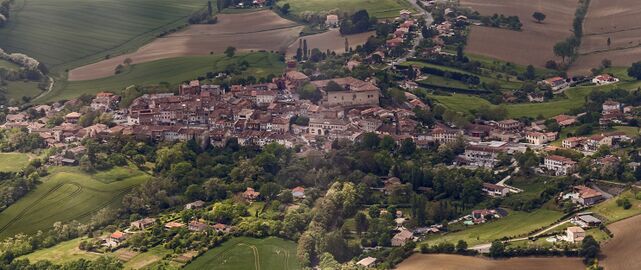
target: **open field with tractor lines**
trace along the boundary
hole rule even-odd
[[[278,1],[278,5],[282,7],[285,4],[290,4],[292,13],[299,14],[306,11],[315,12],[326,12],[334,10],[339,10],[338,14],[348,13],[352,13],[361,9],[366,9],[370,16],[381,18],[394,18],[399,16],[399,11],[405,9],[413,11],[414,10],[410,3],[405,0],[284,0]]]

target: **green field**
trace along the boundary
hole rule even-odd
[[[118,93],[128,86],[135,85],[156,84],[162,82],[173,84],[195,79],[199,76],[205,76],[207,72],[217,72],[222,71],[230,64],[246,61],[250,64],[249,69],[243,72],[243,75],[251,75],[257,78],[265,77],[270,74],[277,75],[283,73],[284,63],[280,60],[278,55],[264,52],[256,52],[258,53],[240,54],[231,58],[220,55],[196,56],[182,57],[159,60],[151,62],[133,65],[124,72],[114,76],[95,80],[67,82],[63,81],[58,83],[56,88],[50,93],[44,96],[37,102],[52,101],[71,98],[86,94],[95,94],[102,91],[112,91]]]
[[[20,233],[33,233],[39,230],[45,230],[51,227],[53,223],[60,221],[67,222],[72,220],[87,221],[91,215],[101,209],[108,207],[116,208],[121,205],[122,197],[135,186],[142,183],[151,177],[142,173],[133,174],[128,178],[115,182],[107,184],[100,181],[76,167],[51,167],[49,176],[45,177],[37,188],[0,213],[0,239]]]
[[[44,92],[38,88],[38,82],[28,81],[27,82],[21,81],[8,81],[7,90],[8,88],[7,97],[9,99],[13,99],[17,101],[22,101],[22,97],[25,96],[33,98]]]
[[[412,11],[415,9],[405,0],[280,0],[277,5],[282,7],[285,3],[289,3],[291,7],[291,12],[295,14],[299,14],[305,11],[320,12],[325,11],[325,12],[337,9],[340,10],[339,14],[343,14],[344,12],[351,13],[362,9],[366,9],[370,15],[379,18],[391,18],[398,17],[400,10],[406,9]]]
[[[460,240],[465,240],[470,246],[492,242],[497,239],[525,234],[535,230],[552,224],[562,216],[562,212],[545,209],[539,209],[529,213],[525,212],[511,211],[508,216],[488,223],[478,225],[474,225],[464,230],[448,234],[430,237],[425,242],[431,245],[443,242],[456,243]]]
[[[2,68],[10,70],[18,70],[20,67],[18,65],[3,59],[0,59],[0,68]]]
[[[620,195],[599,204],[591,208],[590,210],[607,219],[608,224],[627,218],[637,215],[641,214],[641,200],[638,200],[634,193],[630,191],[626,191]],[[631,209],[623,209],[623,207],[617,205],[616,200],[619,198],[628,198],[632,205]]]
[[[479,78],[482,83],[498,83],[501,87],[502,90],[514,90],[518,89],[522,86],[522,82],[518,81],[513,77],[501,72],[493,72],[494,76],[501,75],[503,79],[497,79],[492,77],[475,74],[459,69],[450,67],[437,65],[429,63],[414,61],[409,61],[400,65],[404,66],[413,66],[434,68],[449,72],[461,73],[480,77]],[[428,78],[422,82],[431,84],[442,87],[454,87],[464,89],[470,89],[483,90],[480,86],[477,88],[473,88],[462,82],[455,80],[449,79],[434,75],[426,74]],[[509,81],[504,78],[510,77]]]
[[[295,270],[301,268],[296,259],[296,243],[278,238],[272,237],[260,239],[241,237],[231,239],[220,246],[205,253],[187,265],[184,269],[189,270],[211,269],[226,270],[246,269],[267,270]]]
[[[207,0],[138,0],[134,1],[119,0],[86,1],[80,0],[16,0],[12,8],[10,23],[0,30],[0,47],[9,52],[22,52],[43,62],[56,74],[61,74],[66,69],[103,59],[108,54],[114,55],[126,51],[131,51],[148,42],[164,31],[185,24],[188,16],[206,6]]]
[[[69,241],[62,242],[52,247],[39,250],[35,252],[19,257],[19,259],[27,259],[31,262],[46,260],[50,261],[55,264],[62,264],[73,261],[81,259],[92,260],[101,256],[99,254],[87,252],[79,249],[78,247],[81,241],[88,238],[77,238]]]
[[[0,171],[7,172],[7,171],[12,172],[19,171],[23,169],[28,165],[30,158],[28,154],[22,153],[17,153],[11,152],[13,153],[0,153]]]

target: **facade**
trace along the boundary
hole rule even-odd
[[[353,106],[378,105],[379,101],[380,89],[371,83],[359,80],[352,77],[347,77],[345,78],[340,78],[328,80],[312,81],[311,83],[319,89],[323,94],[323,98],[320,102],[320,104],[328,107],[337,106],[347,106],[345,107]],[[327,85],[331,80],[341,86],[345,90],[339,91],[327,91]]]
[[[402,246],[411,241],[412,241],[413,237],[413,233],[407,229],[403,229],[398,233],[394,235],[391,241],[391,245],[397,247]]]
[[[576,162],[568,158],[556,155],[553,155],[545,157],[544,162],[544,167],[550,171],[554,172],[556,176],[565,176],[573,173],[576,169]]]
[[[568,227],[566,230],[566,237],[568,242],[575,243],[581,242],[585,237],[586,236],[585,232],[582,228],[574,226],[575,227]]]
[[[500,186],[495,184],[487,183],[483,183],[483,187],[482,189],[488,196],[495,197],[504,197],[509,193],[509,189],[503,186]]]
[[[505,152],[503,148],[497,147],[486,146],[476,145],[471,145],[466,148],[463,156],[466,162],[471,165],[481,167],[491,168],[495,167],[498,161],[498,155],[503,152]]]

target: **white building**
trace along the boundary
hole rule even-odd
[[[568,158],[556,155],[551,155],[544,158],[544,167],[550,171],[554,171],[556,176],[563,176],[568,175],[574,172],[576,168],[576,162]]]

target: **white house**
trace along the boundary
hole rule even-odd
[[[574,172],[576,168],[576,162],[568,158],[556,155],[551,155],[544,158],[544,167],[550,171],[554,171],[556,176],[563,176],[568,175]]]
[[[611,84],[619,82],[619,79],[608,74],[601,74],[603,75],[599,75],[593,78],[592,83],[599,85],[604,85]]]
[[[337,27],[339,24],[339,19],[337,15],[329,14],[331,15],[327,15],[326,20],[326,25],[329,27]]]
[[[569,242],[576,243],[582,241],[585,237],[586,236],[585,232],[582,228],[574,226],[575,227],[568,227],[566,231],[566,237]]]

